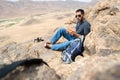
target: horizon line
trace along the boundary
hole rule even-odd
[[[37,2],[40,1],[38,2],[43,1],[41,2],[48,1],[63,1],[64,2],[68,1],[72,1],[85,2],[91,2],[93,0],[30,0],[28,1],[33,1]],[[5,1],[17,2],[21,0],[19,0],[7,0]]]

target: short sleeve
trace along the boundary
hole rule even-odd
[[[87,21],[84,26],[84,35],[86,35],[90,32],[90,28],[91,26]]]

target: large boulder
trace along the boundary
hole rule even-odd
[[[42,42],[37,43],[39,42],[35,42],[32,40],[29,41],[25,41],[27,42],[17,44],[16,42],[11,42],[8,44],[0,48],[0,62],[1,66],[3,64],[7,64],[11,63],[15,61],[26,59],[37,58],[41,58],[45,61],[48,62],[52,59],[56,57],[56,54],[53,53],[56,53],[50,50],[49,49],[49,53],[48,50],[43,47],[45,46],[41,46],[45,44]]]
[[[102,1],[97,4],[96,6],[91,9],[89,14],[87,14],[88,19],[91,23],[92,27],[91,25],[91,30],[92,30],[90,34],[87,37],[85,41],[85,45],[89,54],[96,54],[96,53],[100,55],[107,55],[113,53],[113,52],[118,53],[120,52],[120,30],[119,32],[120,28],[120,7],[119,3],[120,4],[119,0],[105,0],[107,1]]]
[[[87,57],[82,59],[83,60],[77,61],[75,62],[77,67],[78,67],[76,71],[73,72],[71,76],[66,79],[69,80],[119,80],[120,78],[120,73],[119,69],[120,65],[120,58],[119,60],[120,55],[116,54],[112,55],[102,57],[102,56],[100,57],[95,55],[91,57]]]
[[[59,80],[61,79],[56,73],[54,70],[55,69],[50,68],[46,62],[45,62],[41,59],[32,59],[30,60],[24,60],[18,61],[6,66],[0,70],[1,71],[0,78],[3,80]],[[7,76],[6,74],[7,72]]]

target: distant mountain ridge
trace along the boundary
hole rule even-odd
[[[61,1],[53,1],[55,2],[47,1],[43,2],[39,1],[38,3],[38,1],[36,2],[28,0],[21,0],[17,2],[13,2],[2,0],[0,0],[0,13],[1,11],[0,15],[0,19],[11,18],[23,16],[29,16],[35,14],[41,14],[53,11],[69,10],[80,8],[85,8],[89,6],[93,5],[99,0],[96,0],[92,2],[88,3],[84,3],[76,1],[72,1],[70,0],[65,2]]]

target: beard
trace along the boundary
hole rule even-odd
[[[81,18],[77,18],[78,23],[79,22],[83,22],[84,18],[83,17]]]

